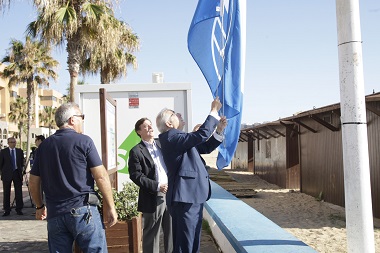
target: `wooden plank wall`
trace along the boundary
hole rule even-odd
[[[322,193],[323,197],[325,201],[339,205],[344,206],[344,184],[341,131],[332,131],[329,129],[310,118],[301,118],[302,122],[307,125],[318,131],[317,133],[314,133],[302,127],[301,126],[300,145],[301,181],[301,191],[312,196],[317,197]],[[327,112],[327,113],[316,115],[321,118],[331,116],[333,126],[340,126],[340,118],[339,114]]]
[[[231,169],[243,170],[247,170],[248,168],[248,142],[238,142],[238,144],[231,163]]]
[[[255,142],[253,138],[249,136],[247,145],[248,157],[247,155],[248,161],[248,165],[247,171],[254,173],[255,160],[254,153],[254,144]]]
[[[285,126],[279,126],[275,128],[286,134],[287,138],[280,136],[276,138],[272,137],[268,139],[261,138],[254,141],[254,172],[268,182],[276,184],[281,187],[295,189],[300,188],[302,192],[317,197],[322,193],[322,198],[327,202],[342,206],[344,206],[344,179],[341,129],[334,132],[307,116],[298,119],[303,123],[317,131],[316,134],[301,126],[299,128],[300,134],[298,138],[299,145],[295,147],[296,140],[290,141],[289,130],[285,131]],[[369,151],[371,185],[373,212],[374,217],[380,218],[380,102],[379,100],[374,102],[367,102],[371,107],[375,109],[376,113],[367,110],[368,141]],[[247,143],[240,143],[237,151],[240,161],[237,166],[247,168],[248,151]],[[331,124],[340,128],[340,114],[338,110],[321,113],[315,115],[321,118],[331,117]],[[299,162],[297,165],[297,157],[299,157]]]
[[[298,164],[294,166],[287,169],[287,187],[285,188],[291,189],[300,190],[300,165]]]
[[[369,153],[370,168],[371,186],[372,199],[373,213],[374,217],[380,218],[380,116],[368,110],[367,111],[367,125]],[[380,102],[367,102],[367,104],[376,108],[380,113]]]
[[[318,130],[318,133],[313,133],[305,129],[301,128],[300,145],[302,178],[301,179],[301,191],[312,196],[317,197],[322,192],[324,201],[345,207],[344,206],[344,178],[342,141],[341,130],[334,132],[320,125],[311,119],[306,118],[302,118],[301,121]],[[367,123],[370,170],[372,199],[373,213],[374,217],[380,218],[380,117],[374,113],[367,110]],[[331,114],[333,125],[340,126],[340,116],[335,113],[325,113],[317,116],[322,117]],[[380,111],[380,102],[371,102],[369,103]]]
[[[298,147],[299,143],[299,137],[298,133],[293,132],[293,134],[288,128],[287,133],[286,149],[287,163],[286,165],[287,169],[287,177],[286,181],[287,183],[287,187],[285,188],[300,190],[301,180],[300,168],[299,161],[299,151]],[[299,131],[299,127],[296,128],[296,130]]]
[[[254,155],[255,159],[255,174],[259,175],[263,179],[269,182],[277,185],[283,188],[286,188],[287,171],[286,170],[286,138],[281,136],[275,138],[263,139],[255,141],[255,151]],[[266,149],[270,146],[270,150]],[[270,157],[267,155],[270,154]]]

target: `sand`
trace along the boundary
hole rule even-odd
[[[247,198],[242,198],[243,201],[286,230],[319,252],[332,253],[347,252],[347,241],[345,225],[345,211],[343,207],[324,202],[319,201],[308,195],[295,191],[287,189],[282,189],[261,179],[257,176],[249,172],[230,170],[223,170],[233,177],[236,181],[241,182],[252,183],[252,186],[256,189],[257,193],[255,197]],[[380,229],[375,225],[375,242],[376,252],[380,252]]]

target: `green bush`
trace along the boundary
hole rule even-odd
[[[121,221],[126,221],[130,220],[134,217],[136,217],[140,214],[137,210],[138,202],[138,197],[139,187],[135,184],[131,182],[129,183],[123,183],[123,188],[121,191],[117,191],[113,188],[113,196],[115,204],[116,211],[118,215],[118,220]],[[98,188],[95,189],[98,193],[102,204],[102,196],[100,192],[99,193]],[[100,206],[100,210],[102,210],[102,206]]]

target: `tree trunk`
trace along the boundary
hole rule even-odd
[[[69,94],[70,98],[70,102],[74,102],[75,98],[74,100],[75,89],[75,85],[77,85],[78,80],[79,64],[73,64],[73,66],[69,66],[70,80],[70,92]],[[78,69],[78,71],[72,70],[73,69]]]
[[[108,74],[106,73],[110,70],[108,68],[104,67],[103,66],[100,70],[100,78],[101,84],[110,84],[110,80],[111,81]]]
[[[75,35],[67,39],[67,45],[66,49],[68,54],[68,61],[67,59],[68,68],[70,75],[70,90],[69,94],[70,98],[69,102],[74,102],[74,98],[75,88],[78,82],[78,76],[80,68],[81,47],[80,46],[80,28]]]
[[[32,120],[33,106],[32,101],[32,97],[34,94],[34,87],[33,80],[30,79],[32,78],[28,78],[27,83],[27,106],[28,104],[27,115],[28,119],[27,124],[27,138],[26,151],[25,170],[28,169],[29,163],[30,150],[31,140],[31,136],[30,131]]]
[[[22,150],[22,136],[21,132],[22,134],[23,124],[19,124],[19,132],[18,136],[20,141],[20,147]]]

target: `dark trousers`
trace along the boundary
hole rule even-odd
[[[171,209],[173,228],[173,236],[174,252],[179,253],[198,253],[200,249],[200,243],[202,223],[203,213],[203,204],[197,204],[178,202],[173,202]]]
[[[5,212],[10,212],[11,208],[10,204],[11,202],[10,198],[11,192],[11,185],[13,181],[16,203],[16,211],[21,211],[23,207],[24,203],[23,204],[22,184],[22,179],[19,174],[17,170],[16,170],[14,171],[13,172],[13,176],[11,181],[3,181],[3,207]]]
[[[160,243],[160,232],[162,227],[164,235],[164,253],[173,253],[172,228],[172,221],[166,204],[165,195],[161,193],[158,193],[157,200],[157,205],[156,212],[152,213],[143,213],[143,253],[160,253],[159,241]]]

